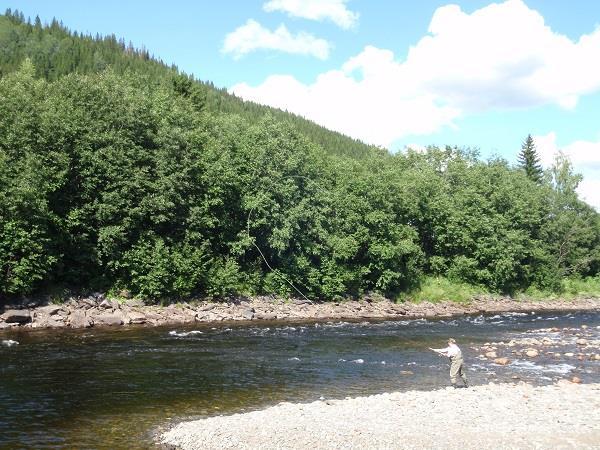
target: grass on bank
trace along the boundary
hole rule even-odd
[[[462,282],[454,281],[444,277],[425,277],[418,288],[399,296],[398,301],[407,301],[417,303],[428,301],[434,303],[449,301],[460,303],[467,303],[476,296],[481,295],[492,296],[501,294],[491,293],[483,287]],[[524,292],[513,294],[516,300],[567,300],[573,300],[579,298],[600,298],[600,276],[584,278],[564,278],[561,284],[561,290],[557,292],[541,290],[532,286]]]
[[[517,299],[530,300],[555,300],[557,299],[572,300],[579,298],[600,298],[600,276],[595,277],[581,278],[565,278],[562,282],[562,288],[560,292],[554,292],[546,291],[531,287],[521,294],[517,295]]]
[[[425,301],[436,303],[446,301],[451,301],[459,303],[467,303],[475,296],[488,293],[484,288],[461,282],[453,281],[447,278],[446,277],[425,277],[419,287],[407,293],[401,294],[398,300],[419,303]]]
[[[402,302],[420,303],[425,301],[436,303],[447,301],[459,303],[467,303],[477,296],[495,297],[502,294],[490,292],[483,287],[452,280],[439,276],[428,276],[423,278],[419,286],[411,291],[399,295],[395,301]],[[562,280],[560,292],[554,292],[531,287],[524,291],[513,295],[517,301],[533,301],[574,300],[580,298],[600,298],[600,276],[584,278],[566,278]],[[62,304],[74,294],[69,288],[55,286],[47,292],[48,302],[54,304]],[[164,306],[174,303],[178,304],[185,303],[197,303],[204,299],[196,298],[186,299],[164,299],[157,303]],[[130,296],[123,296],[123,290],[112,289],[105,293],[106,297],[124,303]],[[370,297],[385,300],[384,296],[372,293]],[[145,304],[157,304],[156,300],[150,302],[146,300]]]

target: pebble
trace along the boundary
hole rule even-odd
[[[536,387],[522,382],[480,385],[465,389],[446,388],[435,391],[420,391],[398,392],[339,400],[304,404],[285,403],[261,410],[180,423],[159,437],[161,443],[184,450],[232,448],[241,449],[271,448],[288,449],[380,449],[403,448],[410,449],[433,448],[460,449],[535,448],[592,448],[589,443],[598,442],[599,431],[594,424],[600,423],[600,384],[578,384],[574,376],[571,380],[561,380],[555,385]]]

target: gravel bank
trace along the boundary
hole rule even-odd
[[[235,448],[242,449],[432,449],[591,449],[600,447],[600,384],[579,385],[562,381],[555,385],[536,387],[526,384],[492,384],[463,389],[448,388],[427,392],[417,391],[389,393],[360,398],[318,401],[308,404],[282,403],[264,410],[181,423],[160,436],[163,444],[186,450]]]

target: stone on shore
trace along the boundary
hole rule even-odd
[[[12,310],[8,310],[3,313],[1,317],[7,323],[16,323],[20,324],[25,323],[31,321],[31,315],[28,309],[13,309]]]
[[[508,384],[491,384],[462,389],[443,389],[435,391],[416,391],[388,393],[342,400],[295,404],[285,402],[262,410],[207,418],[178,424],[160,436],[161,443],[183,450],[234,448],[239,449],[276,448],[289,450],[310,448],[326,450],[331,449],[428,449],[432,448],[486,450],[502,448],[534,449],[538,448],[593,449],[600,440],[600,428],[593,424],[600,423],[600,384],[578,384],[566,381],[555,385],[535,387],[524,383]]]
[[[254,317],[254,310],[251,308],[246,308],[248,309],[244,309],[241,313],[242,318],[245,320],[252,320]]]
[[[90,317],[87,316],[83,310],[75,310],[69,315],[68,319],[68,323],[70,327],[75,328],[83,328],[92,327],[93,323]]]
[[[128,313],[128,317],[131,324],[141,324],[146,323],[147,319],[145,314],[141,312],[133,311]]]
[[[0,316],[0,329],[15,328],[49,328],[65,326],[82,327],[104,324],[117,325],[119,319],[110,319],[106,322],[101,316],[114,314],[119,317],[122,325],[145,323],[153,325],[200,322],[267,320],[329,320],[398,318],[449,317],[453,315],[474,314],[480,312],[527,311],[553,309],[564,310],[600,310],[600,299],[581,299],[575,302],[516,302],[508,298],[497,299],[484,297],[476,298],[468,305],[460,305],[450,302],[434,304],[430,302],[397,304],[380,296],[368,295],[364,299],[335,302],[311,302],[304,299],[286,299],[267,296],[248,298],[235,298],[220,302],[184,303],[171,304],[167,306],[147,305],[140,299],[129,298],[123,302],[107,298],[103,293],[95,293],[87,297],[71,297],[64,304],[41,306],[40,302],[30,301],[8,307],[7,311]],[[485,357],[492,360],[501,356],[495,345],[510,347],[520,346],[512,353],[520,357],[527,350],[542,346],[549,349],[554,345],[568,343],[547,336],[541,339],[531,337],[513,340],[507,343],[486,344],[481,350]],[[575,333],[575,340],[569,339],[568,345],[574,342],[587,349],[598,349],[598,342],[589,338],[582,325],[581,329],[568,328],[564,331],[571,333],[583,330],[583,333]],[[123,292],[121,297],[130,297],[130,293]],[[546,331],[559,331],[557,328]]]
[[[115,326],[123,324],[123,319],[121,315],[115,314],[101,314],[99,315],[93,316],[94,325],[105,326]]]

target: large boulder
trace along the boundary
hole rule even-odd
[[[33,314],[31,328],[60,328],[66,326],[65,320],[65,316],[57,314],[61,311],[61,305],[48,305],[46,306],[37,308]]]
[[[111,301],[107,299],[105,299],[101,301],[99,305],[100,308],[109,309],[113,308],[113,305]]]
[[[143,312],[132,311],[127,314],[128,317],[131,324],[142,324],[146,322],[147,320],[146,314],[142,313]]]
[[[97,304],[97,300],[94,298],[86,298],[81,300],[80,299],[80,304],[83,308],[88,309],[96,306]]]
[[[36,314],[47,316],[51,316],[56,315],[61,311],[62,307],[61,305],[48,305],[39,308],[36,310]]]
[[[94,324],[90,317],[86,316],[85,311],[81,310],[75,310],[69,315],[68,319],[68,323],[70,327],[75,328],[85,328],[90,327]]]
[[[22,324],[31,321],[31,315],[28,309],[24,309],[20,310],[18,309],[6,310],[2,316],[2,317],[6,323],[17,323]]]
[[[278,316],[274,313],[257,313],[253,316],[257,319],[260,320],[275,320],[277,317]]]
[[[241,315],[244,320],[252,320],[254,317],[254,310],[253,308],[249,308],[241,311]]]
[[[118,314],[101,314],[94,317],[94,325],[107,326],[114,326],[123,324],[123,318]]]

